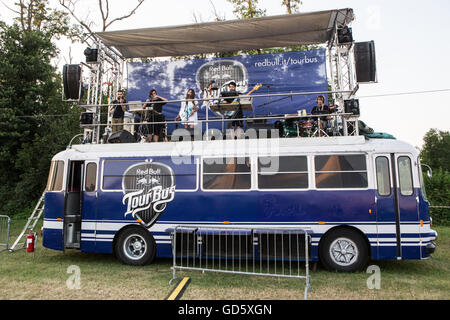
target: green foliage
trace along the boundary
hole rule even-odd
[[[0,22],[0,176],[2,183],[0,187],[0,207],[3,213],[11,215],[20,210],[33,205],[30,201],[36,199],[44,189],[51,156],[58,150],[62,149],[68,142],[67,138],[74,135],[74,120],[78,120],[74,112],[70,111],[70,106],[61,101],[61,80],[50,60],[57,55],[57,51],[48,34],[38,30],[23,30],[19,24],[9,26]]]
[[[420,155],[422,164],[426,164],[432,168],[432,179],[424,175],[425,186],[428,198],[431,206],[450,206],[450,133],[447,131],[442,131],[435,129],[431,129],[424,135],[424,143]],[[450,225],[450,208],[431,208],[430,211],[432,217],[435,224],[444,225]]]
[[[429,176],[424,175],[425,188],[427,193],[427,196],[431,206],[450,206],[450,172],[440,168],[437,170],[433,170],[432,178],[427,177]],[[439,225],[450,226],[450,208],[431,208],[430,213],[433,219],[433,223]]]
[[[428,165],[434,170],[440,168],[446,171],[450,171],[450,131],[442,131],[435,129],[431,129],[424,135],[424,142],[423,147],[421,153],[421,162]]]
[[[299,7],[302,3],[302,1],[300,0],[282,0],[282,5],[286,7],[287,13],[290,14],[295,13],[299,11]]]
[[[226,0],[229,2],[233,4],[234,8],[233,12],[237,18],[242,19],[247,19],[252,18],[261,17],[266,15],[266,11],[265,9],[261,9],[257,7],[258,3],[258,0]]]

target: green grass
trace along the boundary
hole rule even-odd
[[[153,264],[143,267],[126,266],[118,262],[113,255],[91,254],[71,250],[64,253],[43,248],[39,237],[36,251],[30,254],[23,250],[12,253],[4,252],[0,253],[0,299],[164,299],[173,288],[168,285],[172,275],[171,259],[156,259]],[[373,291],[367,288],[366,281],[370,275],[364,271],[350,274],[329,272],[319,266],[316,271],[311,273],[312,281],[308,299],[450,299],[450,227],[434,227],[439,234],[436,252],[431,259],[419,261],[373,261],[369,263],[377,265],[381,268],[381,288]],[[199,300],[250,299],[255,300],[264,299],[303,300],[305,280],[239,275],[193,271],[177,271],[178,277],[191,276],[191,283],[181,299]],[[67,271],[70,265],[79,266],[81,274],[81,286],[80,290],[68,289],[66,282],[71,276]],[[12,240],[20,233],[24,220],[14,219],[12,223]]]

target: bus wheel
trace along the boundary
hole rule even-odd
[[[343,272],[353,272],[361,269],[368,263],[368,248],[366,242],[360,234],[354,230],[343,228],[345,229],[337,229],[333,230],[322,239],[319,250],[319,255],[321,263],[329,270]]]
[[[144,265],[152,262],[156,253],[156,244],[152,234],[145,229],[140,227],[132,227],[121,232],[116,242],[115,249],[115,253],[119,260],[125,264],[132,265]]]

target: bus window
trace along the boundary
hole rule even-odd
[[[368,186],[366,160],[365,155],[321,155],[315,157],[315,171],[316,187],[319,188],[367,188]]]
[[[399,181],[400,189],[400,193],[405,196],[409,196],[413,194],[412,174],[411,167],[411,161],[409,157],[405,156],[399,156],[397,162],[398,160]]]
[[[427,196],[424,181],[422,167],[419,156],[417,159],[419,174],[420,187],[421,187],[422,194],[425,200],[427,200]]]
[[[378,194],[381,196],[388,196],[391,194],[390,171],[388,158],[383,156],[380,156],[376,158],[376,168],[377,186]]]
[[[308,188],[308,175],[307,156],[283,156],[279,157],[258,157],[258,189],[284,189],[299,188],[304,189]]]
[[[63,161],[62,161],[52,161],[50,169],[48,181],[47,186],[47,191],[61,191],[63,188],[64,163]]]
[[[117,191],[122,190],[122,183],[123,175],[126,169],[131,166],[139,163],[145,161],[145,159],[114,159],[112,160],[105,160],[103,163],[103,178],[102,189],[109,191]]]
[[[202,163],[203,165],[203,189],[250,189],[251,185],[251,180],[250,159],[246,157],[237,157],[233,158],[204,158]]]
[[[90,192],[95,191],[96,187],[97,169],[97,164],[95,163],[88,163],[87,167],[86,168],[85,190],[85,191]]]

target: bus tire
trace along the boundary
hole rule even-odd
[[[134,265],[139,266],[149,264],[153,261],[156,255],[156,243],[151,233],[147,230],[141,227],[133,227],[126,229],[120,233],[116,242],[115,243],[115,253],[117,258],[123,263],[129,265]]]
[[[319,258],[323,266],[330,271],[347,272],[354,272],[362,269],[367,264],[369,256],[369,252],[367,244],[365,240],[360,233],[355,230],[344,228],[339,228],[330,231],[321,241],[319,249]]]

